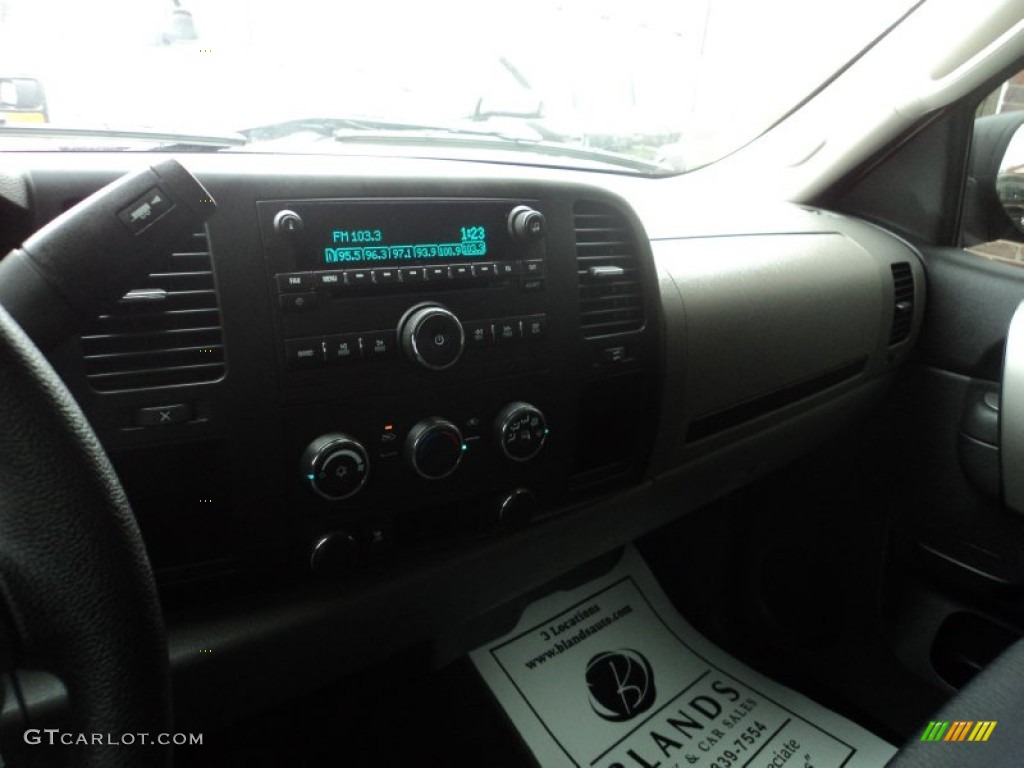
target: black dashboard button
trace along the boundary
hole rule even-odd
[[[533,277],[543,275],[545,270],[544,261],[539,259],[534,259],[521,262],[521,274],[525,277]]]
[[[370,270],[366,269],[350,269],[345,271],[346,283],[348,286],[361,287],[369,286],[372,282],[372,274]]]
[[[180,403],[151,407],[144,407],[136,410],[134,418],[135,426],[157,426],[187,422],[193,419],[193,410],[189,404]]]
[[[424,283],[427,279],[427,272],[425,267],[404,267],[397,270],[400,272],[402,282],[407,283]]]
[[[446,281],[450,279],[449,269],[446,265],[441,267],[427,267],[427,279],[432,282],[435,281]]]
[[[284,273],[276,275],[277,285],[279,291],[285,293],[308,292],[312,290],[314,286],[312,273],[306,272],[297,272],[295,273]]]
[[[519,319],[512,318],[495,321],[495,332],[497,343],[506,343],[513,342],[521,338],[521,324]]]
[[[373,283],[380,285],[397,284],[400,279],[398,269],[394,268],[378,268],[373,270],[372,269]]]
[[[543,290],[545,283],[544,278],[539,277],[537,278],[522,278],[520,282],[520,289],[524,292],[535,292]]]
[[[325,339],[326,362],[331,365],[348,363],[360,359],[362,355],[362,347],[360,334],[343,334],[330,336]]]
[[[520,273],[520,263],[515,261],[507,261],[503,262],[497,262],[495,265],[495,276],[500,279],[503,279],[518,276]]]
[[[343,270],[330,270],[313,273],[314,281],[315,286],[335,290],[341,288],[346,284],[345,273]]]
[[[496,276],[496,265],[492,262],[486,262],[472,265],[472,274],[475,279],[483,281],[488,281],[494,279]]]
[[[469,348],[477,348],[489,346],[494,343],[494,325],[490,320],[484,321],[471,321],[464,323],[466,346]]]
[[[279,299],[281,308],[285,311],[293,312],[310,310],[316,306],[316,294],[311,292],[309,293],[292,293],[280,294]]]
[[[546,317],[543,313],[538,315],[533,315],[522,318],[522,334],[524,339],[530,340],[543,338],[546,333]]]
[[[382,358],[392,356],[396,351],[396,332],[393,330],[385,330],[383,331],[377,331],[361,334],[363,342],[364,353],[367,358]]]
[[[285,340],[285,354],[288,367],[293,370],[320,368],[324,363],[323,341],[317,337],[309,339]]]
[[[473,275],[471,265],[467,264],[459,264],[453,265],[449,268],[450,277],[455,280],[465,281],[471,279]]]

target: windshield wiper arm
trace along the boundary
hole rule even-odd
[[[68,127],[45,124],[22,124],[0,123],[0,137],[14,137],[88,139],[121,139],[159,144],[161,149],[187,148],[191,149],[200,148],[219,149],[245,145],[248,141],[245,136],[236,133],[214,134],[186,134],[144,129],[113,129],[105,127]]]

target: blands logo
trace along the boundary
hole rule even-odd
[[[965,741],[978,742],[988,741],[998,721],[931,721],[922,734],[920,741],[935,742],[941,741],[954,742],[961,742]]]

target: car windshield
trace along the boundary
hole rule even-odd
[[[298,152],[416,152],[449,157],[515,152],[518,161],[661,174],[693,169],[722,157],[759,135],[835,74],[916,4],[913,0],[861,0],[856,3],[824,3],[819,0],[689,0],[680,3],[648,0],[526,0],[502,5],[475,1],[331,3],[320,0],[89,0],[0,0],[0,149],[151,149]]]

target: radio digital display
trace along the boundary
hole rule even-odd
[[[506,222],[509,205],[504,203],[396,202],[387,204],[357,203],[332,207],[331,221],[319,223],[315,255],[316,267],[329,268],[360,265],[395,266],[419,262],[486,259],[490,261],[507,258],[509,236]]]

